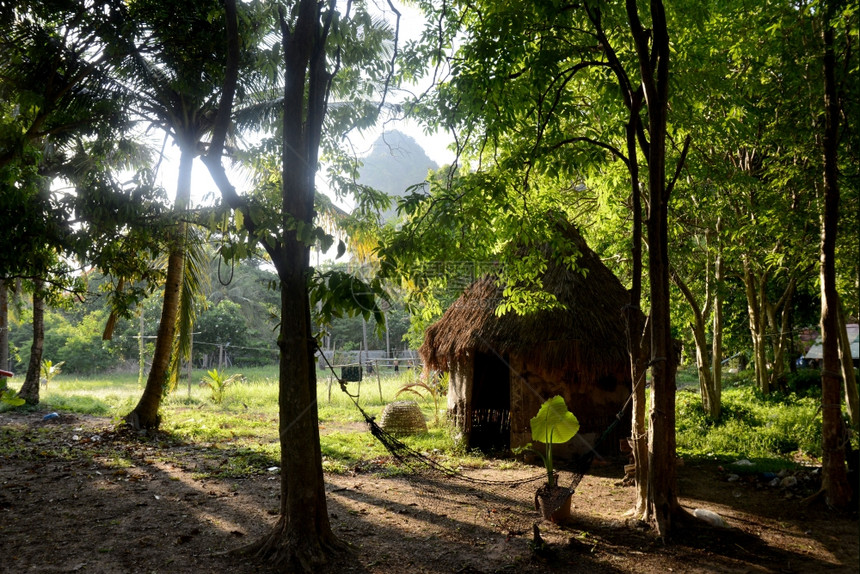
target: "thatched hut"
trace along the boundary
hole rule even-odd
[[[503,295],[494,278],[486,277],[473,283],[441,318],[427,330],[424,343],[419,352],[428,368],[449,372],[448,416],[460,429],[470,447],[491,450],[512,448],[531,442],[529,421],[537,412],[543,401],[557,394],[562,396],[581,423],[579,436],[555,453],[571,455],[585,452],[610,425],[630,395],[632,385],[623,311],[629,303],[628,291],[587,245],[574,226],[567,226],[564,233],[578,251],[577,271],[551,260],[542,279],[544,290],[554,295],[562,307],[522,316],[509,312],[499,317],[494,313]],[[620,438],[630,436],[629,416],[624,416],[619,427],[597,447],[599,452],[612,453],[617,451]]]

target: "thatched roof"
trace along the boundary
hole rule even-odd
[[[494,313],[503,295],[494,277],[485,277],[472,284],[438,321],[427,329],[424,343],[419,351],[426,364],[432,369],[449,370],[449,364],[477,351],[496,353],[501,356],[516,351],[545,366],[570,366],[590,370],[624,363],[627,359],[625,324],[622,311],[629,302],[629,293],[618,279],[586,244],[580,233],[571,225],[567,225],[564,233],[580,252],[577,262],[578,270],[570,270],[550,258],[543,280],[544,290],[554,295],[565,308],[540,311],[524,316],[509,312],[500,317]]]

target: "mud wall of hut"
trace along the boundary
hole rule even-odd
[[[471,400],[473,388],[474,363],[469,352],[464,360],[449,362],[450,368],[450,374],[447,398],[448,421],[458,428],[468,440],[468,435],[471,430]]]
[[[631,384],[626,364],[614,369],[607,367],[600,371],[586,369],[572,365],[553,367],[512,353],[511,361],[511,447],[515,448],[531,442],[530,419],[536,415],[543,401],[556,395],[561,395],[580,423],[580,433],[568,443],[554,447],[554,455],[566,458],[586,452],[613,422],[630,394]],[[618,426],[598,447],[598,453],[613,454],[617,452],[620,439],[628,437],[630,433],[629,411]]]

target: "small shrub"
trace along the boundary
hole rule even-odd
[[[706,433],[713,426],[713,422],[707,416],[704,410],[701,398],[698,392],[690,389],[685,389],[678,391],[676,398],[676,429],[677,433],[692,432]]]
[[[41,366],[41,374],[45,388],[47,389],[50,382],[58,375],[62,372],[62,367],[65,363],[65,361],[61,361],[55,364],[51,360],[43,359]]]
[[[787,377],[787,386],[788,390],[801,396],[820,396],[821,390],[821,379],[820,372],[815,369],[800,369],[795,373],[790,373]]]
[[[437,427],[439,423],[439,401],[447,392],[449,377],[449,373],[445,373],[438,376],[431,374],[428,383],[420,380],[403,385],[395,394],[395,398],[404,393],[412,393],[424,399],[424,393],[432,398],[434,406],[434,420]]]
[[[751,370],[746,370],[744,371],[740,371],[736,373],[724,372],[723,381],[723,388],[736,387],[743,387],[753,385],[754,387],[755,379],[755,373]]]
[[[202,379],[200,385],[209,388],[211,392],[211,400],[217,404],[222,404],[227,387],[234,383],[243,381],[244,377],[240,374],[235,374],[228,376],[223,373],[219,373],[217,369],[210,369]]]

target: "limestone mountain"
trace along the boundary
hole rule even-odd
[[[425,181],[429,170],[438,169],[438,165],[427,155],[422,147],[412,137],[395,130],[384,134],[375,141],[369,154],[364,160],[364,164],[359,173],[359,182],[383,192],[394,199],[405,196],[410,188]],[[396,215],[396,206],[393,201],[391,208],[380,215],[382,221],[388,221]]]

